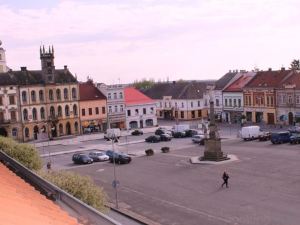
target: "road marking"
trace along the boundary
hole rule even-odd
[[[193,212],[212,219],[218,220],[224,222],[228,224],[233,224],[233,221],[227,219],[222,217],[213,215],[204,211],[201,211],[197,210],[181,205],[180,205],[176,203],[151,196],[145,194],[145,193],[129,188],[123,186],[122,189],[127,189],[125,190],[130,191],[140,195],[142,195],[155,201],[160,202],[174,206],[180,208],[184,209],[188,211]]]
[[[103,169],[98,169],[97,172],[103,172],[105,170]]]

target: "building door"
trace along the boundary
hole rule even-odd
[[[293,114],[294,113],[290,112],[289,111],[288,116],[289,125],[293,125]]]
[[[38,138],[39,129],[38,126],[34,126],[34,139],[37,140]]]
[[[0,130],[0,136],[8,137],[7,136],[7,132],[5,128],[1,127]]]
[[[140,128],[143,128],[143,120],[140,120]]]
[[[270,124],[274,124],[275,122],[274,114],[272,113],[268,113],[267,116],[267,123]]]
[[[67,135],[71,135],[71,127],[69,122],[67,122],[66,125],[66,133]]]

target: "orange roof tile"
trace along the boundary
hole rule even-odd
[[[249,72],[245,73],[230,85],[223,91],[225,92],[242,92],[245,85],[254,77],[255,73],[253,72]]]
[[[124,91],[125,103],[127,105],[144,104],[150,103],[154,103],[155,101],[142,93],[136,89],[132,87],[126,87],[125,89],[124,87]]]
[[[0,218],[1,224],[26,225],[39,225],[41,224],[46,225],[50,224],[61,225],[77,225],[79,224],[77,220],[69,215],[53,202],[41,194],[30,185],[11,171],[0,162],[0,203]]]

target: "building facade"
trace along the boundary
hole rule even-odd
[[[5,49],[1,47],[2,43],[0,39],[0,73],[3,73],[8,71],[8,69],[6,61]]]
[[[87,82],[79,84],[80,98],[79,104],[80,106],[80,111],[81,129],[83,133],[98,132],[104,132],[107,128],[107,117],[106,100],[106,96],[94,85],[92,80],[88,80]]]
[[[139,91],[132,87],[125,87],[124,91],[126,110],[126,127],[127,129],[131,129],[149,127],[156,126],[157,124],[156,109],[156,102],[145,95]]]
[[[126,127],[126,118],[125,109],[124,92],[124,88],[125,86],[120,84],[118,85],[106,85],[102,83],[98,83],[100,84],[96,84],[97,88],[106,96],[107,100],[107,120],[108,122],[107,127],[110,128],[116,128],[125,129]]]

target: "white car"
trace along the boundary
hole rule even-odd
[[[203,142],[204,140],[204,135],[195,135],[192,137],[192,141],[195,143],[199,143],[199,144]]]
[[[89,157],[93,159],[94,162],[99,161],[105,161],[109,160],[109,156],[104,153],[106,152],[100,151],[94,151],[89,153]]]

